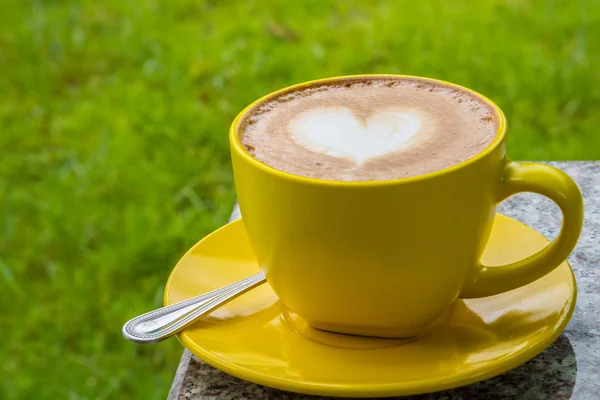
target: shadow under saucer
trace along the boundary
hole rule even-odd
[[[568,338],[563,334],[543,352],[528,362],[499,376],[480,382],[459,388],[450,390],[416,396],[387,398],[387,399],[418,400],[458,400],[478,398],[495,399],[570,399],[575,385],[577,374],[577,364],[574,351]],[[194,377],[186,377],[188,381],[195,383],[195,391],[200,391],[204,399],[213,396],[224,396],[224,390],[235,397],[241,394],[250,395],[257,399],[284,400],[331,400],[340,398],[325,397],[305,395],[283,391],[249,383],[218,370],[201,361],[190,353],[191,358],[188,367],[188,371],[193,371]]]

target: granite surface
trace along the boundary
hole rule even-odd
[[[600,162],[552,162],[551,164],[567,172],[578,184],[583,192],[585,204],[585,221],[581,239],[569,259],[576,275],[579,291],[577,306],[572,319],[565,331],[549,348],[527,363],[498,377],[457,389],[430,394],[409,397],[413,399],[447,399],[564,399],[583,400],[600,398],[600,246],[598,242],[600,233]],[[185,349],[169,395],[168,399],[260,399],[291,400],[325,399],[327,398],[303,395],[268,388],[238,379],[206,365]],[[554,238],[560,229],[561,215],[556,205],[544,197],[530,194],[520,194],[508,200],[499,207],[499,211],[532,226],[549,238]],[[237,207],[232,214],[232,220],[240,217]]]

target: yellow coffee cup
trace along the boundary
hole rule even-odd
[[[485,297],[505,292],[530,283],[550,272],[565,260],[577,242],[583,223],[583,201],[579,189],[570,177],[558,169],[543,164],[510,161],[506,157],[506,123],[504,114],[492,101],[477,93],[450,83],[431,80],[465,90],[481,98],[496,110],[501,120],[494,142],[473,158],[452,167],[420,176],[387,181],[349,182],[313,179],[279,171],[255,159],[246,151],[239,138],[239,122],[253,107],[285,91],[349,77],[340,77],[299,84],[265,96],[243,110],[235,119],[229,132],[235,184],[242,216],[257,262],[266,274],[268,282],[284,304],[314,327],[341,333],[400,338],[413,337],[444,313],[457,298]],[[541,251],[523,260],[505,266],[486,266],[479,261],[488,240],[498,203],[518,192],[539,193],[553,200],[561,209],[563,216],[562,228],[557,238]],[[402,76],[380,75],[397,78]]]

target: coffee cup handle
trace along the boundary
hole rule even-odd
[[[468,282],[464,285],[459,298],[476,298],[496,295],[528,284],[546,275],[565,261],[575,246],[580,235],[583,223],[583,198],[575,182],[565,173],[558,169],[547,165],[529,162],[512,162],[508,161],[505,167],[499,187],[497,198],[498,203],[515,194],[522,192],[531,192],[543,195],[555,202],[563,213],[562,226],[559,234],[554,241],[538,252],[522,260],[507,265],[489,267],[481,264]]]

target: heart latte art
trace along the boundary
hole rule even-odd
[[[473,157],[490,145],[497,135],[499,116],[493,107],[477,95],[455,86],[424,79],[396,77],[369,77],[365,78],[339,78],[284,90],[268,97],[246,112],[238,125],[239,139],[249,154],[257,160],[274,168],[292,174],[327,180],[356,181],[389,180],[426,174],[453,166]]]
[[[334,157],[344,157],[354,160],[358,166],[368,159],[388,154],[410,145],[419,132],[421,125],[419,117],[401,108],[389,108],[372,113],[365,121],[360,121],[348,107],[336,106],[318,108],[304,112],[298,115],[290,122],[288,129],[293,139],[299,144],[313,151]]]

